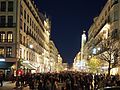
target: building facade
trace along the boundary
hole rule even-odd
[[[49,18],[48,18],[44,15],[41,14],[38,10],[36,6],[32,0],[0,0],[0,69],[4,71],[5,73],[14,72],[20,68],[24,70],[24,72],[28,72],[29,70],[35,72],[45,72],[49,71],[49,67],[48,69],[49,63],[49,39],[51,27]]]
[[[79,64],[81,60],[81,52],[77,53],[77,54],[74,59],[73,66],[74,71],[75,70],[79,70]]]
[[[58,56],[57,68],[56,66],[57,69],[57,73],[58,72],[64,71],[63,62],[63,60],[61,56],[60,55],[59,53]]]
[[[107,44],[108,39],[109,40],[112,40],[112,44],[113,42],[115,46],[119,44],[116,43],[119,43],[120,38],[119,40],[120,26],[120,22],[119,24],[120,20],[119,18],[120,16],[120,0],[107,0],[107,2],[102,10],[98,16],[94,18],[94,22],[93,23],[90,27],[88,33],[88,40],[84,48],[84,56],[87,60],[92,57],[92,56],[97,55],[101,53],[104,53],[105,51],[102,47],[103,43],[106,44]]]
[[[50,63],[51,61],[50,66],[51,70],[49,71],[53,72],[57,71],[56,66],[57,68],[58,58],[58,51],[53,41],[51,39],[50,41],[50,45],[49,43],[50,47]]]

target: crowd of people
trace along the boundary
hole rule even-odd
[[[119,75],[112,75],[108,76],[104,74],[95,74],[76,72],[62,72],[60,73],[45,73],[29,74],[31,73],[24,74],[20,76],[17,78],[16,79],[16,86],[29,86],[30,90],[98,90],[98,88],[109,86],[120,86]]]

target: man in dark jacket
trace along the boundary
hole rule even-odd
[[[1,88],[3,85],[3,74],[4,73],[0,72],[0,80]]]

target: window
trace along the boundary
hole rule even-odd
[[[22,31],[23,25],[22,27],[23,22],[21,18],[20,21],[20,28]]]
[[[12,47],[7,47],[6,52],[6,57],[12,57]]]
[[[7,2],[3,1],[1,3],[1,11],[6,11],[6,3]]]
[[[24,6],[20,5],[20,14],[23,15],[23,7]]]
[[[22,58],[22,48],[20,48],[20,58]]]
[[[118,10],[115,10],[114,13],[114,21],[118,20],[119,18],[119,14]]]
[[[0,26],[4,27],[6,23],[6,17],[4,16],[0,16]]]
[[[23,43],[25,46],[25,35],[23,38]]]
[[[13,11],[13,1],[8,1],[8,11]]]
[[[28,35],[29,28],[27,25],[27,33]]]
[[[7,35],[7,40],[8,42],[12,42],[13,40],[13,33],[12,32],[8,32]]]
[[[32,29],[33,27],[33,20],[32,22]]]
[[[31,34],[31,28],[29,33]]]
[[[27,21],[29,24],[29,15],[27,15]]]
[[[23,56],[24,54],[24,58],[25,60],[25,55],[26,53],[24,49],[24,53]]]
[[[0,47],[0,57],[4,57],[5,51],[4,47]]]
[[[24,32],[26,32],[26,24],[24,22]]]
[[[0,42],[5,42],[5,32],[0,32]]]
[[[22,34],[20,34],[20,44],[22,44]]]
[[[24,19],[26,19],[26,11],[24,9]]]
[[[112,31],[112,36],[111,34],[112,39],[117,39],[118,37],[118,30],[116,29]]]
[[[28,61],[28,50],[26,54],[27,59]]]
[[[12,27],[13,25],[13,16],[8,16],[8,27]]]
[[[30,19],[30,27],[31,25],[31,17]]]

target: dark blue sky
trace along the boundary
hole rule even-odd
[[[105,4],[107,0],[35,0],[39,9],[39,11],[45,13],[45,11],[47,15],[50,16],[52,24],[51,37],[51,38],[54,42],[57,48],[63,59],[67,61],[68,64],[72,63],[75,56],[78,52],[80,50],[81,38],[82,31],[84,30],[88,31],[89,28],[93,21],[93,18],[97,16],[100,12]]]

